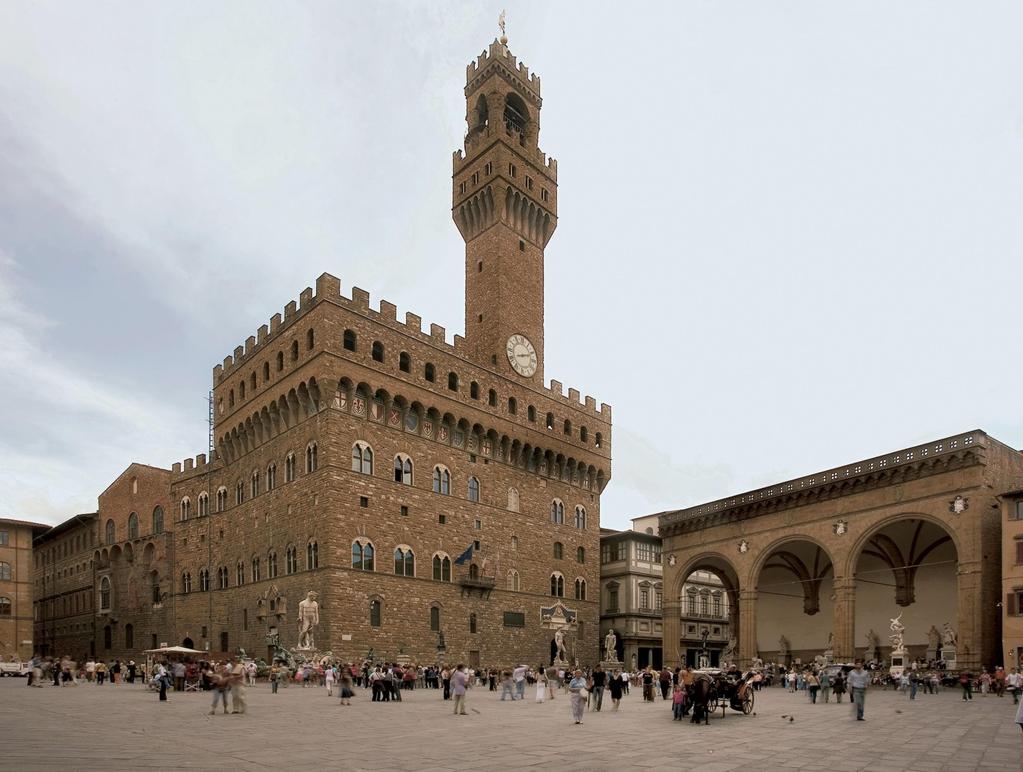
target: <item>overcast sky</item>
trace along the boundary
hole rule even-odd
[[[546,252],[546,374],[614,408],[614,475],[602,499],[602,524],[624,528],[631,516],[686,506],[973,428],[1023,448],[1023,359],[1020,355],[1023,201],[1023,4],[1016,2],[807,2],[527,3],[14,2],[0,2],[0,514],[52,523],[95,508],[97,496],[131,460],[162,466],[206,450],[206,396],[213,366],[324,271],[408,310],[460,334],[463,322],[463,243],[450,219],[451,154],[464,136],[464,66],[497,35],[497,13],[507,6],[509,47],[544,80],[540,146],[559,161],[559,227]]]

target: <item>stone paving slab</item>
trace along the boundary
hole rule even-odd
[[[455,716],[436,690],[407,691],[401,703],[373,703],[362,689],[348,708],[319,688],[290,686],[274,696],[264,684],[248,690],[248,714],[207,716],[210,700],[205,693],[173,693],[165,704],[143,687],[123,685],[27,688],[23,679],[0,679],[0,771],[57,772],[166,769],[227,771],[336,769],[372,772],[451,772],[549,768],[562,772],[618,772],[629,767],[651,772],[694,770],[701,772],[820,770],[832,772],[974,772],[978,770],[1023,771],[1023,740],[1011,699],[983,695],[964,705],[956,691],[919,696],[915,702],[896,692],[869,692],[865,722],[854,721],[849,703],[811,705],[805,696],[774,688],[758,693],[755,716],[717,712],[708,726],[672,721],[668,702],[643,703],[637,691],[625,697],[619,711],[588,712],[582,725],[572,723],[567,694],[541,705],[532,701],[500,702],[496,693],[474,688],[468,696],[469,716]]]

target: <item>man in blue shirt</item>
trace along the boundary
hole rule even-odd
[[[860,660],[856,660],[855,667],[848,675],[848,684],[850,688],[852,700],[854,704],[856,713],[856,720],[863,721],[864,717],[865,692],[870,682],[870,673],[863,669],[863,662]]]

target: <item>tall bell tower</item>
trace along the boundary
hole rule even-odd
[[[453,162],[453,219],[466,243],[465,286],[465,336],[470,355],[480,363],[538,386],[543,385],[544,317],[544,250],[557,225],[557,163],[539,150],[540,79],[511,55],[504,34],[467,67],[467,82],[465,87],[467,132],[463,151],[455,151]]]

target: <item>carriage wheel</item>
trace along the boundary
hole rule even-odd
[[[742,711],[744,715],[748,715],[752,713],[754,705],[754,693],[752,689],[748,689],[742,700]]]

